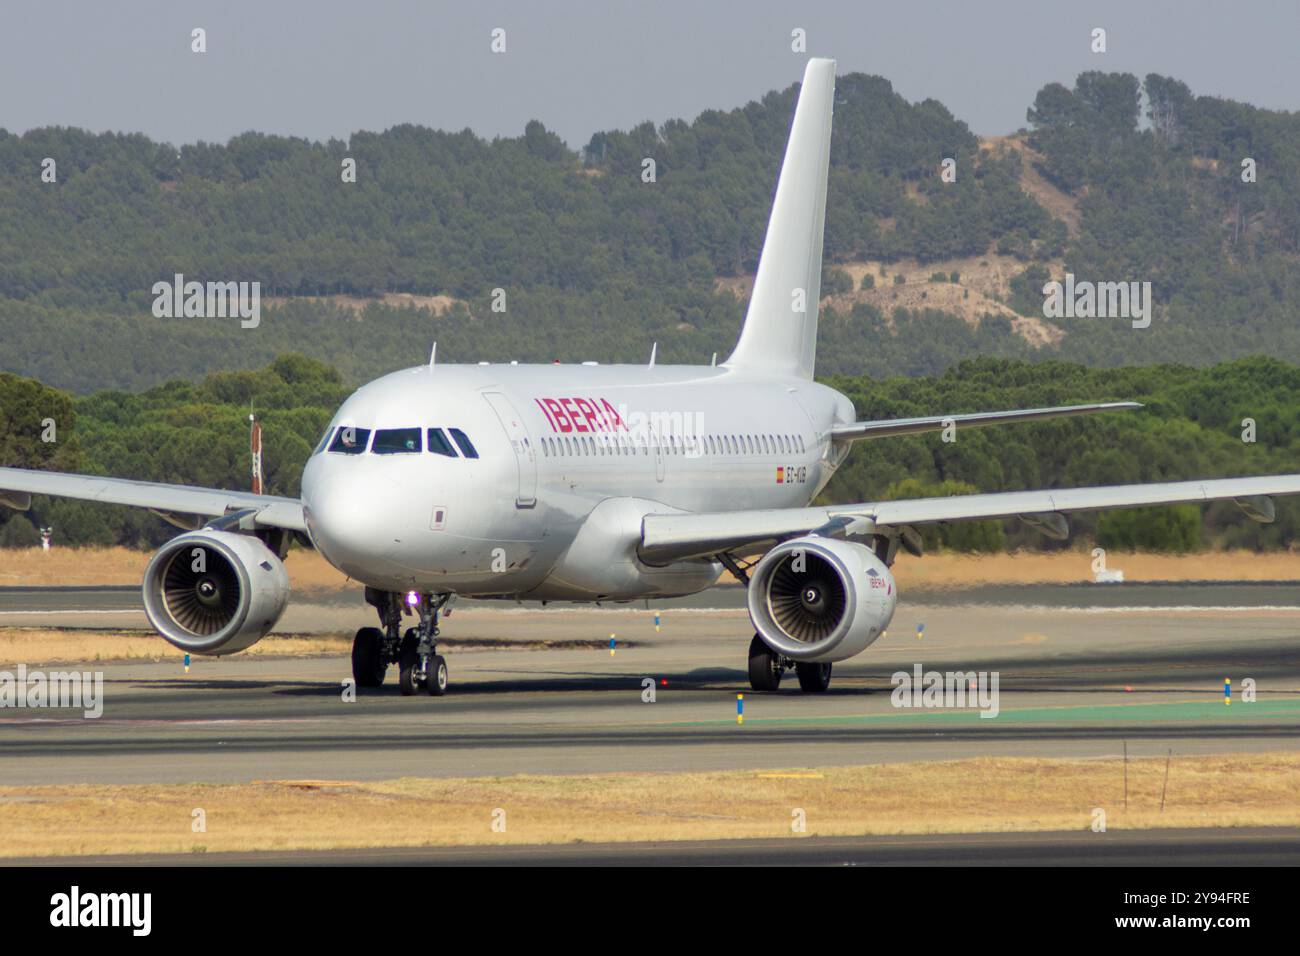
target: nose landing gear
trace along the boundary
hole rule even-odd
[[[379,687],[389,663],[396,663],[399,670],[399,688],[402,696],[411,696],[423,690],[432,697],[446,694],[449,673],[445,659],[437,652],[436,641],[439,631],[437,624],[440,612],[453,596],[449,593],[419,595],[416,603],[404,604],[402,594],[366,588],[366,599],[378,612],[383,629],[363,628],[356,633],[352,655],[353,675],[358,687]],[[404,607],[419,614],[419,624],[402,632],[402,616]]]

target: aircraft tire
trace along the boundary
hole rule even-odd
[[[778,656],[756,633],[749,648],[748,671],[751,687],[757,691],[776,691],[779,687],[782,675],[782,669]]]
[[[387,668],[382,653],[383,634],[378,628],[368,627],[357,630],[354,640],[351,657],[353,677],[358,687],[373,688],[382,686]]]
[[[823,693],[828,689],[831,681],[832,663],[796,663],[796,672],[801,690],[805,693]]]

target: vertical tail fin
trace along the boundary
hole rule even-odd
[[[812,378],[815,359],[828,168],[835,75],[835,60],[811,58],[807,64],[756,276],[755,284],[738,343],[725,364],[734,368],[757,369]]]

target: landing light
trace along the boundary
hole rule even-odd
[[[407,605],[411,607],[415,607],[419,605],[420,601],[420,596],[417,591],[412,590],[407,593],[406,600]]]

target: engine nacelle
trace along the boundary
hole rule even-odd
[[[145,611],[153,627],[169,642],[187,653],[222,655],[244,650],[266,635],[282,615],[289,597],[288,574],[281,560],[256,537],[222,531],[201,530],[179,536],[162,547],[151,560],[144,575],[143,592]]]
[[[772,649],[793,660],[804,662],[832,662],[847,659],[861,652],[885,631],[894,613],[898,593],[891,572],[870,548],[842,540],[810,536],[784,542],[771,550],[754,568],[748,588],[749,615],[758,633]]]

